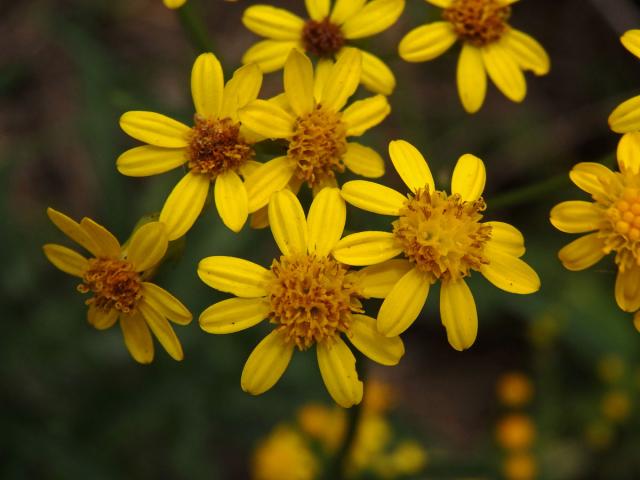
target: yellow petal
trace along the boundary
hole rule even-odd
[[[342,236],[346,220],[346,206],[340,194],[340,190],[336,188],[325,188],[315,197],[310,207],[307,221],[308,227],[308,253],[314,253],[319,256],[327,256]]]
[[[359,379],[357,374],[354,355],[341,338],[337,337],[331,342],[326,342],[318,343],[316,348],[317,352],[317,358],[321,376],[328,391],[336,403],[344,408],[348,408],[361,402],[363,394],[363,384]]]
[[[620,40],[627,50],[637,57],[640,57],[640,30],[636,29],[632,30],[628,30],[621,36]]]
[[[242,229],[248,217],[248,202],[246,189],[240,177],[234,171],[230,170],[217,176],[214,189],[214,193],[215,203],[219,214],[224,223],[228,228],[237,233]]]
[[[604,241],[600,238],[598,233],[593,233],[581,237],[568,244],[559,251],[558,255],[564,267],[571,271],[578,271],[586,269],[594,265],[600,261],[605,254]]]
[[[294,173],[296,166],[288,157],[284,156],[270,160],[248,176],[245,180],[245,187],[247,191],[249,212],[255,212],[268,204],[273,193],[286,187]]]
[[[630,172],[636,174],[636,175],[640,173],[640,132],[631,132],[623,135],[618,144],[617,152],[618,164],[621,172]]]
[[[263,76],[259,66],[253,62],[238,69],[224,87],[223,100],[219,118],[229,118],[235,122],[239,120],[238,114],[238,110],[257,98],[263,81]]]
[[[453,194],[459,194],[464,201],[473,202],[477,200],[483,193],[486,181],[486,172],[484,164],[481,159],[471,154],[464,154],[459,159],[454,169],[451,188]]]
[[[389,143],[389,154],[392,162],[396,170],[409,189],[413,192],[420,188],[428,187],[429,191],[433,192],[435,188],[434,180],[428,165],[425,159],[419,151],[411,144],[403,140],[396,140]]]
[[[125,344],[131,355],[136,361],[143,364],[147,364],[151,363],[154,357],[154,350],[153,341],[148,326],[140,314],[136,314],[132,316],[126,315],[120,315],[120,324],[124,339]]]
[[[159,313],[154,310],[148,303],[140,302],[138,306],[140,313],[153,333],[169,355],[175,360],[180,361],[184,358],[182,347],[173,329],[167,320]]]
[[[302,49],[297,41],[264,40],[256,43],[246,51],[242,58],[242,64],[248,64],[253,63],[257,64],[264,73],[269,73],[278,70],[282,68],[292,48]]]
[[[484,101],[486,95],[487,77],[481,52],[479,48],[467,43],[464,43],[459,58],[457,68],[457,83],[459,96],[464,109],[469,113],[475,113],[480,109]]]
[[[584,201],[565,201],[552,208],[550,215],[550,220],[554,227],[566,233],[581,233],[596,230],[603,220],[604,214],[595,203]]]
[[[462,279],[454,282],[450,281],[442,283],[440,299],[440,309],[442,322],[446,329],[449,343],[456,350],[461,351],[470,348],[475,341],[478,329],[478,323],[477,312],[473,296],[465,281]]]
[[[380,155],[370,147],[367,147],[355,142],[347,143],[347,151],[343,157],[343,161],[348,169],[359,175],[370,178],[378,178],[384,175],[385,171],[384,161]]]
[[[242,390],[253,395],[258,395],[267,391],[278,381],[285,371],[289,363],[293,353],[294,348],[293,343],[287,344],[283,336],[278,331],[273,331],[262,340],[253,350],[245,364],[241,377],[241,386]]]
[[[105,330],[112,327],[118,319],[119,315],[119,311],[114,308],[105,311],[99,308],[96,308],[94,302],[89,306],[87,318],[90,325],[99,330]]]
[[[341,110],[356,90],[361,79],[362,61],[362,56],[359,50],[354,48],[344,48],[332,68],[323,89],[321,103],[327,109],[337,112]]]
[[[342,121],[347,126],[347,136],[360,136],[371,128],[381,123],[389,114],[391,110],[390,106],[385,96],[381,95],[377,95],[353,103],[343,112]]]
[[[86,217],[81,220],[80,225],[85,232],[92,240],[97,247],[98,252],[100,256],[112,258],[117,258],[120,256],[121,250],[120,244],[113,234],[111,234],[105,227]]]
[[[295,49],[290,52],[284,67],[284,89],[289,104],[294,113],[299,117],[309,113],[314,109],[315,103],[314,95],[313,91],[314,87],[314,74],[311,62],[307,56]]]
[[[273,236],[279,248],[283,255],[290,255],[296,253],[306,253],[307,249],[307,232],[308,230],[304,212],[300,203],[295,195],[289,189],[285,189],[273,194],[269,204],[268,210],[269,222]]]
[[[610,169],[603,165],[591,162],[581,162],[574,166],[569,175],[572,181],[582,190],[594,196],[606,196],[611,192],[606,191],[615,180],[615,175]]]
[[[183,148],[188,146],[191,129],[182,123],[163,115],[152,112],[140,111],[130,111],[123,114],[120,119],[120,125],[123,131],[132,137],[143,142],[159,147],[170,148]]]
[[[509,99],[515,102],[520,102],[526,97],[526,82],[521,69],[508,50],[499,42],[495,42],[482,47],[481,51],[485,67],[489,76],[498,89]]]
[[[484,251],[489,259],[489,265],[482,265],[480,271],[489,281],[497,287],[508,292],[519,294],[527,294],[536,292],[540,287],[540,280],[537,274],[528,264],[516,257],[491,248],[487,246]]]
[[[390,95],[396,87],[396,81],[394,75],[390,68],[378,57],[361,49],[362,59],[362,74],[361,83],[370,91],[384,95]]]
[[[168,239],[165,225],[160,222],[150,222],[137,229],[134,234],[127,249],[127,259],[132,262],[137,272],[141,272],[149,269],[157,264],[164,256],[166,252],[168,244]]]
[[[287,10],[266,5],[255,5],[246,9],[242,18],[242,23],[251,31],[263,37],[276,40],[296,40],[300,38],[302,30],[304,26],[304,22],[301,18]]]
[[[393,287],[383,302],[378,315],[377,322],[377,330],[387,337],[393,337],[401,334],[412,325],[422,310],[427,298],[430,287],[429,279],[415,267],[406,272],[401,278]]]
[[[224,79],[221,64],[213,53],[203,53],[197,57],[192,69],[191,78],[191,90],[196,113],[205,118],[217,118],[220,114],[223,99]]]
[[[268,216],[268,207],[266,206],[251,214],[250,219],[250,224],[251,228],[256,229],[261,229],[269,227]]]
[[[46,244],[43,248],[45,255],[50,262],[59,269],[64,272],[77,277],[82,277],[86,271],[89,265],[87,259],[78,253],[64,246],[52,244]]]
[[[349,203],[361,209],[383,215],[398,216],[401,208],[403,207],[406,201],[406,197],[391,188],[369,181],[356,180],[345,183],[342,188],[342,197]]]
[[[268,293],[266,289],[268,284],[273,278],[273,274],[268,270],[261,266],[249,261],[238,258],[223,256],[211,256],[200,261],[197,272],[200,279],[206,284],[215,289],[225,292],[231,293],[239,297],[248,298],[265,297]]]
[[[164,5],[168,8],[173,9],[177,9],[184,5],[186,2],[186,0],[163,0]]]
[[[498,249],[504,253],[512,255],[520,258],[525,252],[524,242],[524,238],[522,234],[518,229],[507,223],[496,221],[485,222],[484,225],[491,227],[491,236],[490,241],[492,248]]]
[[[504,34],[500,40],[503,46],[510,51],[515,60],[522,69],[531,71],[536,75],[546,75],[550,69],[550,60],[548,55],[542,46],[532,37],[520,31],[510,28]]]
[[[331,14],[330,19],[334,24],[342,25],[345,21],[353,16],[361,10],[365,4],[367,0],[336,0]]]
[[[360,266],[370,265],[382,262],[390,259],[402,252],[402,248],[398,246],[392,233],[387,232],[369,231],[365,231],[346,236],[337,243],[333,250],[333,255],[335,259],[347,265]]]
[[[267,318],[270,310],[269,302],[263,298],[232,298],[217,303],[209,307],[200,315],[199,322],[201,328],[208,333],[217,334],[224,334],[233,333],[244,330],[256,325],[266,318]]]
[[[173,149],[144,145],[126,151],[117,158],[116,166],[119,172],[125,175],[133,177],[142,177],[154,175],[169,171],[182,165],[188,160],[185,148]]]
[[[150,282],[142,282],[143,301],[153,308],[154,310],[175,323],[182,325],[186,325],[190,323],[192,319],[192,315],[188,309],[176,298],[164,289]]]
[[[313,20],[320,21],[327,17],[328,17],[330,8],[330,0],[305,0],[306,9],[310,16]]]
[[[71,239],[83,247],[95,256],[97,257],[102,253],[100,248],[88,234],[80,225],[69,217],[58,211],[52,208],[48,208],[47,211],[48,216],[55,226]]]
[[[404,61],[413,62],[424,62],[438,57],[448,50],[456,41],[457,37],[451,24],[445,21],[438,21],[415,28],[402,38],[398,48],[399,54]]]
[[[358,272],[359,278],[359,285],[365,298],[385,298],[390,292],[395,285],[407,272],[413,268],[412,264],[408,261],[404,259],[393,259],[378,264],[365,267]]]
[[[404,10],[405,0],[372,0],[365,5],[357,14],[346,20],[342,26],[342,31],[347,39],[358,39],[374,35],[385,30],[395,23]]]
[[[426,0],[428,4],[429,3],[433,5],[444,9],[450,7],[453,3],[454,0]]]
[[[207,197],[210,185],[210,181],[208,177],[204,175],[191,173],[187,173],[178,183],[171,192],[164,205],[160,214],[159,220],[166,225],[169,240],[174,240],[183,236],[193,225],[201,212]]]
[[[615,297],[618,304],[621,309],[627,312],[634,312],[640,309],[640,267],[636,266],[618,272],[615,285]]]
[[[386,337],[377,331],[376,324],[376,320],[368,316],[357,314],[353,316],[353,321],[348,338],[355,347],[366,356],[377,363],[388,366],[397,365],[405,352],[403,343],[399,336],[391,337]]]
[[[327,58],[320,58],[317,62],[315,69],[314,76],[314,96],[316,103],[320,103],[322,97],[322,93],[329,77],[332,71],[334,63],[331,59]]]
[[[617,133],[626,133],[640,130],[640,95],[632,98],[624,102],[614,109],[610,115],[608,120],[610,128]]]
[[[264,100],[255,100],[243,108],[239,112],[239,117],[244,126],[257,133],[265,137],[274,139],[287,138],[292,136],[296,118],[285,110],[274,103]]]

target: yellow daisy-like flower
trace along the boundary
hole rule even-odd
[[[267,38],[251,47],[243,56],[243,63],[256,62],[265,73],[275,71],[283,67],[291,49],[295,48],[318,56],[321,60],[338,58],[344,51],[348,41],[364,38],[380,33],[394,24],[401,14],[405,4],[404,0],[336,0],[332,9],[330,0],[305,0],[310,19],[305,20],[286,10],[266,5],[257,5],[247,8],[242,19],[245,26],[254,33]],[[396,84],[395,77],[387,65],[376,56],[361,49],[362,57],[362,84],[371,91],[387,95],[391,94]]]
[[[421,26],[408,33],[399,43],[399,55],[408,62],[423,62],[436,58],[446,51],[459,39],[463,44],[457,67],[457,83],[459,95],[463,106],[468,113],[475,113],[480,109],[485,99],[488,75],[496,86],[506,97],[515,102],[520,102],[526,97],[526,82],[523,72],[529,70],[538,75],[546,75],[550,68],[549,57],[541,45],[530,36],[511,27],[508,23],[511,11],[511,6],[516,0],[425,0],[433,5],[443,8],[443,20]]]
[[[578,187],[592,196],[593,201],[566,201],[555,206],[551,212],[550,221],[558,229],[567,233],[588,233],[560,249],[559,257],[565,268],[574,271],[586,269],[597,263],[607,254],[615,252],[615,260],[618,270],[615,286],[615,298],[620,308],[630,313],[640,309],[640,152],[637,148],[640,144],[640,133],[634,132],[623,136],[618,147],[618,158],[619,172],[614,172],[601,164],[586,162],[577,164],[570,173],[570,178]]]
[[[186,2],[186,0],[163,0],[164,5],[168,8],[173,9],[177,9],[183,6]]]
[[[142,177],[163,173],[184,165],[189,171],[177,184],[167,199],[160,214],[160,221],[167,225],[169,240],[181,237],[190,229],[203,209],[212,181],[214,185],[214,198],[218,213],[226,226],[236,232],[242,228],[248,216],[248,203],[247,192],[240,176],[246,174],[245,169],[255,168],[253,143],[260,139],[239,122],[238,110],[257,98],[262,82],[262,74],[256,65],[247,65],[237,70],[225,86],[222,68],[217,58],[211,53],[200,54],[194,63],[191,76],[191,90],[196,112],[193,128],[156,112],[132,111],[123,114],[120,120],[120,126],[129,136],[149,144],[126,151],[117,159],[117,168],[123,175]]]
[[[150,222],[137,229],[129,241],[122,246],[110,232],[89,218],[83,218],[80,223],[49,207],[47,212],[50,219],[63,233],[87,250],[94,257],[88,258],[62,245],[46,244],[43,251],[51,263],[61,270],[82,280],[76,289],[83,294],[92,293],[93,297],[87,300],[88,310],[88,322],[97,329],[102,330],[110,328],[119,320],[126,346],[134,359],[143,364],[150,363],[154,357],[154,347],[150,330],[173,359],[182,360],[184,351],[168,320],[181,325],[189,324],[193,316],[182,303],[164,289],[145,280],[164,256],[168,245],[168,240],[165,226],[159,222]]]
[[[332,257],[333,249],[343,232],[346,216],[346,207],[337,188],[325,188],[314,198],[307,219],[297,197],[289,190],[277,191],[269,203],[268,213],[271,230],[282,255],[267,269],[249,261],[232,257],[216,256],[203,259],[198,266],[198,275],[208,286],[238,296],[212,305],[201,314],[199,321],[203,330],[216,334],[232,333],[251,327],[267,319],[275,328],[255,348],[245,364],[240,385],[245,392],[257,395],[269,390],[284,373],[296,347],[303,351],[315,346],[319,368],[327,389],[339,406],[348,407],[361,402],[363,394],[363,384],[358,378],[354,355],[342,338],[343,333],[359,351],[371,359],[383,365],[396,365],[405,352],[400,337],[387,338],[377,332],[374,319],[364,314],[361,298],[383,298],[398,277],[393,265],[388,268],[376,267],[355,272]]]
[[[346,49],[335,64],[320,66],[314,70],[308,57],[294,49],[290,51],[284,70],[284,97],[282,102],[255,100],[239,112],[241,123],[262,136],[275,139],[285,139],[288,144],[287,154],[265,163],[247,176],[246,185],[249,196],[249,212],[254,212],[266,205],[274,192],[282,189],[291,182],[306,182],[316,192],[326,186],[336,186],[336,172],[343,172],[345,167],[358,174],[374,178],[384,175],[384,161],[375,151],[358,143],[347,141],[347,137],[360,135],[383,120],[391,111],[386,97],[378,95],[354,102],[343,111],[347,101],[357,88],[361,71],[361,53],[355,49]]]
[[[333,251],[334,258],[345,264],[356,266],[379,264],[402,254],[406,260],[395,260],[397,269],[403,273],[383,302],[377,320],[377,328],[383,335],[396,336],[405,331],[420,314],[432,284],[441,281],[440,300],[441,320],[447,332],[449,342],[457,351],[469,348],[475,341],[478,325],[476,306],[471,292],[464,279],[474,270],[480,272],[495,286],[511,293],[526,294],[539,290],[540,280],[535,271],[520,258],[525,252],[523,236],[515,227],[502,222],[481,222],[486,205],[481,196],[485,185],[486,175],[483,162],[473,155],[465,154],[458,161],[453,173],[451,186],[452,194],[437,190],[427,162],[417,149],[405,141],[399,140],[390,142],[389,153],[394,167],[411,192],[406,196],[390,188],[368,181],[350,181],[342,187],[342,196],[348,203],[371,212],[398,217],[393,223],[393,232],[369,231],[349,235],[338,242]]]

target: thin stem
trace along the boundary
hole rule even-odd
[[[177,11],[182,27],[194,49],[198,52],[213,52],[213,43],[207,33],[206,27],[202,21],[201,16],[196,13],[193,9],[189,1]]]

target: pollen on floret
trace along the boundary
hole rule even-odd
[[[353,313],[362,313],[361,296],[357,283],[357,277],[349,272],[348,268],[329,257],[301,254],[295,254],[281,257],[273,262],[271,269],[275,277],[268,287],[268,298],[271,308],[269,315],[270,321],[277,325],[277,329],[283,333],[287,341],[293,343],[301,350],[306,350],[316,343],[332,340],[342,333],[349,333]]]
[[[83,276],[83,283],[79,284],[77,288],[81,293],[93,292],[94,296],[86,301],[86,305],[92,305],[106,312],[115,309],[124,314],[130,314],[134,312],[138,302],[142,297],[140,274],[135,271],[132,263],[126,260],[99,258],[89,259],[89,267]]]
[[[309,20],[305,23],[302,33],[302,41],[306,51],[308,51],[320,57],[331,57],[337,53],[345,44],[345,38],[340,26],[333,23],[327,18],[320,21]]]
[[[627,186],[622,191],[616,200],[612,202],[606,211],[606,217],[610,221],[605,223],[599,234],[604,239],[606,252],[617,251],[616,260],[621,271],[636,265],[640,265],[640,187],[636,187],[637,179],[633,176],[624,176],[623,180]]]
[[[509,27],[507,23],[511,13],[510,6],[501,5],[497,0],[454,0],[451,6],[443,10],[443,19],[450,22],[457,36],[462,40],[476,46],[483,46],[498,40]]]

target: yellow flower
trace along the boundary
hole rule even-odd
[[[640,133],[631,133],[622,138],[618,147],[618,163],[620,172],[614,172],[601,164],[586,162],[577,164],[570,173],[570,178],[578,187],[591,195],[593,202],[579,200],[562,202],[551,210],[550,221],[558,229],[567,233],[589,233],[563,247],[559,253],[559,258],[566,269],[574,271],[586,269],[597,263],[607,254],[614,252],[618,271],[615,286],[615,298],[620,308],[630,313],[640,309],[640,153],[636,150],[640,143],[635,139]]]
[[[318,462],[302,436],[297,431],[285,425],[278,427],[265,439],[259,445],[254,453],[252,461],[252,480],[315,480],[319,471],[319,466]]]
[[[510,450],[522,450],[530,447],[534,440],[535,436],[535,426],[528,416],[521,414],[511,414],[502,418],[497,425],[496,430],[496,438],[498,443],[502,448]]]
[[[85,218],[79,223],[50,207],[47,212],[50,219],[62,232],[91,253],[92,257],[88,258],[62,245],[46,244],[43,251],[51,263],[64,272],[82,279],[78,287],[78,292],[94,294],[86,303],[88,307],[88,323],[100,330],[108,329],[119,320],[126,346],[134,359],[141,363],[150,363],[154,356],[154,347],[149,328],[172,358],[182,361],[183,353],[181,345],[168,320],[181,325],[189,324],[193,316],[182,303],[162,288],[145,280],[164,256],[168,243],[165,226],[158,222],[150,222],[137,229],[130,240],[123,247],[110,232],[90,219]]]
[[[511,225],[500,222],[481,222],[485,203],[481,196],[485,183],[486,175],[483,161],[468,153],[460,157],[453,173],[451,186],[452,194],[436,190],[431,172],[424,158],[416,148],[403,140],[390,142],[389,153],[395,168],[411,193],[406,196],[390,188],[368,181],[350,181],[342,187],[342,198],[355,206],[375,213],[399,217],[393,224],[393,232],[369,231],[349,235],[338,242],[333,253],[337,260],[348,265],[359,266],[377,264],[403,254],[405,260],[394,260],[394,266],[401,278],[393,287],[381,306],[377,321],[377,329],[385,335],[396,336],[406,330],[420,314],[432,284],[441,280],[440,313],[450,344],[457,350],[467,349],[474,343],[477,333],[477,313],[473,297],[464,279],[474,270],[481,272],[495,286],[509,292],[522,294],[533,293],[539,289],[540,281],[534,270],[519,258],[525,253],[523,235]]]
[[[503,374],[499,379],[497,386],[497,395],[502,404],[511,407],[520,407],[530,402],[533,395],[534,389],[531,380],[521,372],[515,371]]]
[[[183,6],[186,2],[186,0],[163,0],[164,5],[168,8],[173,9],[177,9]]]
[[[536,478],[538,471],[536,461],[532,454],[525,452],[517,452],[511,454],[504,460],[503,467],[504,476],[506,480],[532,480]]]
[[[357,375],[354,355],[341,337],[344,333],[352,344],[366,356],[383,365],[396,365],[404,353],[403,344],[399,337],[386,338],[377,332],[374,319],[363,314],[361,298],[384,296],[396,277],[394,270],[368,269],[357,272],[351,271],[332,257],[333,248],[343,233],[346,216],[346,207],[337,188],[325,188],[314,198],[307,219],[299,202],[291,191],[285,190],[275,193],[269,204],[269,223],[276,242],[282,254],[268,269],[243,259],[219,256],[205,258],[199,264],[198,275],[209,286],[238,296],[212,305],[200,315],[200,325],[206,332],[218,334],[237,332],[255,325],[268,318],[275,329],[258,344],[249,357],[242,372],[241,385],[244,391],[257,395],[269,390],[286,370],[295,348],[306,350],[315,345],[320,372],[330,394],[340,406],[349,407],[360,402],[363,395],[363,385]]]
[[[605,394],[601,401],[601,410],[604,417],[613,422],[623,422],[630,414],[632,406],[629,395],[625,391],[619,390],[615,390]]]
[[[334,452],[340,445],[344,437],[346,426],[346,420],[345,410],[336,407],[330,408],[321,404],[309,404],[302,407],[299,411],[297,417],[299,426],[302,432],[311,438],[318,441],[327,452]]]
[[[310,19],[305,20],[286,10],[266,5],[257,5],[247,8],[242,19],[245,26],[253,32],[268,39],[254,44],[243,56],[243,63],[256,62],[264,72],[273,72],[283,67],[291,49],[295,48],[318,56],[321,64],[324,60],[340,56],[344,51],[348,40],[354,40],[372,36],[385,30],[397,21],[404,8],[405,0],[336,0],[331,10],[330,0],[306,0],[306,6]],[[362,50],[362,84],[373,92],[388,95],[394,90],[396,82],[393,74],[387,65],[376,56]]]
[[[121,116],[120,127],[133,138],[149,144],[126,151],[117,159],[117,169],[127,176],[142,177],[162,173],[185,165],[189,171],[177,184],[167,199],[160,214],[160,221],[167,225],[169,240],[179,238],[189,230],[201,212],[208,195],[211,183],[215,182],[214,197],[217,210],[225,225],[236,232],[242,228],[248,216],[248,204],[247,191],[239,175],[246,175],[246,171],[255,168],[253,143],[259,139],[239,122],[238,109],[257,98],[262,82],[262,75],[257,65],[248,65],[238,69],[225,86],[221,64],[211,52],[200,55],[194,63],[191,76],[191,90],[196,112],[193,128],[160,114],[142,111],[130,111]]]
[[[480,109],[484,101],[487,84],[487,74],[496,86],[506,97],[515,102],[520,102],[526,97],[526,82],[523,72],[529,70],[538,75],[546,75],[550,68],[550,62],[547,54],[541,45],[530,36],[511,27],[507,22],[511,12],[511,5],[517,0],[426,0],[431,4],[443,8],[442,20],[421,26],[409,32],[399,43],[399,55],[408,62],[423,62],[436,58],[446,51],[459,39],[463,44],[457,67],[457,83],[459,96],[463,106],[468,113],[475,113]]]
[[[299,184],[305,182],[316,192],[326,186],[336,186],[335,173],[344,171],[345,167],[358,174],[374,178],[384,175],[384,163],[381,157],[372,149],[355,142],[347,142],[347,136],[361,136],[365,131],[381,122],[390,112],[390,105],[384,96],[378,95],[355,102],[341,112],[348,99],[356,91],[361,71],[361,53],[355,49],[346,49],[334,65],[325,64],[314,71],[309,58],[296,50],[291,50],[284,69],[284,96],[280,102],[256,100],[240,111],[240,118],[243,124],[264,137],[288,140],[288,155],[273,159],[253,171],[246,179],[246,187],[249,194],[249,212],[254,212],[267,205],[272,193],[282,189],[291,182]]]

